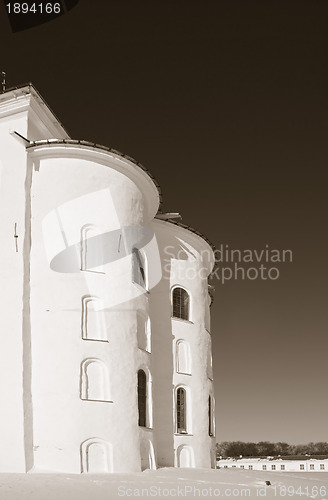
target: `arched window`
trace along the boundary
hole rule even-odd
[[[133,278],[133,282],[143,287],[144,288],[146,288],[146,276],[144,259],[139,249],[133,247],[132,252],[132,266]]]
[[[186,407],[186,390],[181,387],[180,386],[177,390],[176,412],[177,416],[177,432],[180,433],[187,433]]]
[[[189,320],[189,295],[187,291],[182,288],[178,287],[173,289],[172,297],[173,307],[173,317],[179,318],[185,320]]]
[[[145,372],[141,368],[138,372],[138,415],[139,413],[138,422],[139,426],[146,427],[147,413],[147,377]]]
[[[190,348],[189,343],[183,340],[179,340],[176,345],[176,369],[178,373],[191,374],[191,363]]]

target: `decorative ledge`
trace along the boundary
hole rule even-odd
[[[83,401],[97,402],[108,403],[113,403],[112,399],[111,401],[109,400],[94,400],[90,399],[80,398],[82,402]]]

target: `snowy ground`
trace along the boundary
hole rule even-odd
[[[149,497],[154,498],[184,498],[188,499],[203,498],[248,498],[252,499],[265,498],[291,498],[295,500],[302,498],[312,498],[328,500],[328,472],[318,473],[287,473],[221,469],[217,470],[193,469],[177,469],[166,468],[155,471],[146,471],[142,473],[130,474],[86,475],[40,474],[0,474],[0,500],[109,500],[123,498]],[[266,486],[265,481],[270,481],[272,485]]]

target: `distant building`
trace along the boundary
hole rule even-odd
[[[149,172],[133,159],[114,150],[84,141],[70,140],[66,131],[32,85],[3,92],[0,96],[0,179],[1,288],[0,313],[1,332],[0,369],[2,401],[0,419],[0,472],[38,471],[70,473],[91,472],[133,472],[160,466],[193,467],[215,467],[215,438],[214,405],[208,284],[207,279],[214,265],[213,247],[199,233],[179,223],[172,223],[169,215],[159,213],[161,198],[159,187]]]
[[[261,458],[222,459],[217,461],[217,468],[234,468],[251,470],[262,471],[291,472],[321,472],[328,471],[328,458],[325,458],[303,457],[299,459],[289,459],[286,457],[281,458],[269,458],[265,459]]]

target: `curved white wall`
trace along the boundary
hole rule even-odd
[[[155,220],[153,224],[161,254],[163,273],[162,281],[153,291],[150,298],[151,310],[151,318],[157,336],[153,340],[153,360],[154,392],[163,395],[156,406],[154,414],[154,432],[157,445],[159,465],[183,466],[188,463],[188,467],[210,467],[215,465],[211,459],[215,445],[214,436],[209,436],[208,398],[213,392],[213,384],[209,362],[210,337],[208,320],[209,316],[208,285],[207,278],[213,266],[213,252],[207,243],[200,237],[177,225],[161,221]],[[173,317],[172,300],[172,291],[179,286],[189,293],[189,321]],[[186,404],[187,434],[178,433],[177,425],[176,390],[182,386],[186,392]],[[179,370],[179,361],[176,357],[183,342],[185,346]],[[166,358],[167,364],[161,361]]]
[[[30,312],[32,343],[32,380],[34,465],[36,470],[56,470],[68,472],[94,471],[98,462],[99,471],[140,471],[140,446],[142,429],[138,430],[137,384],[137,371],[141,366],[150,372],[150,355],[137,348],[137,310],[148,317],[148,297],[132,281],[132,267],[131,254],[126,247],[133,245],[133,236],[138,241],[138,231],[127,235],[128,227],[146,225],[158,207],[148,201],[155,199],[154,188],[145,192],[146,173],[138,173],[138,180],[131,166],[127,166],[125,175],[114,166],[112,157],[105,166],[104,155],[77,149],[75,159],[71,148],[38,148],[31,154],[36,168],[33,177],[31,196],[32,223],[31,228],[31,299]],[[92,443],[89,459],[94,456],[94,464],[85,463],[82,443]],[[83,244],[87,242],[88,264],[83,256]],[[83,230],[90,227],[95,229],[91,234]],[[94,257],[100,261],[100,266],[91,261]],[[96,250],[92,249],[92,242],[96,242]],[[149,426],[152,420],[149,407]],[[56,261],[58,254],[65,256]]]

